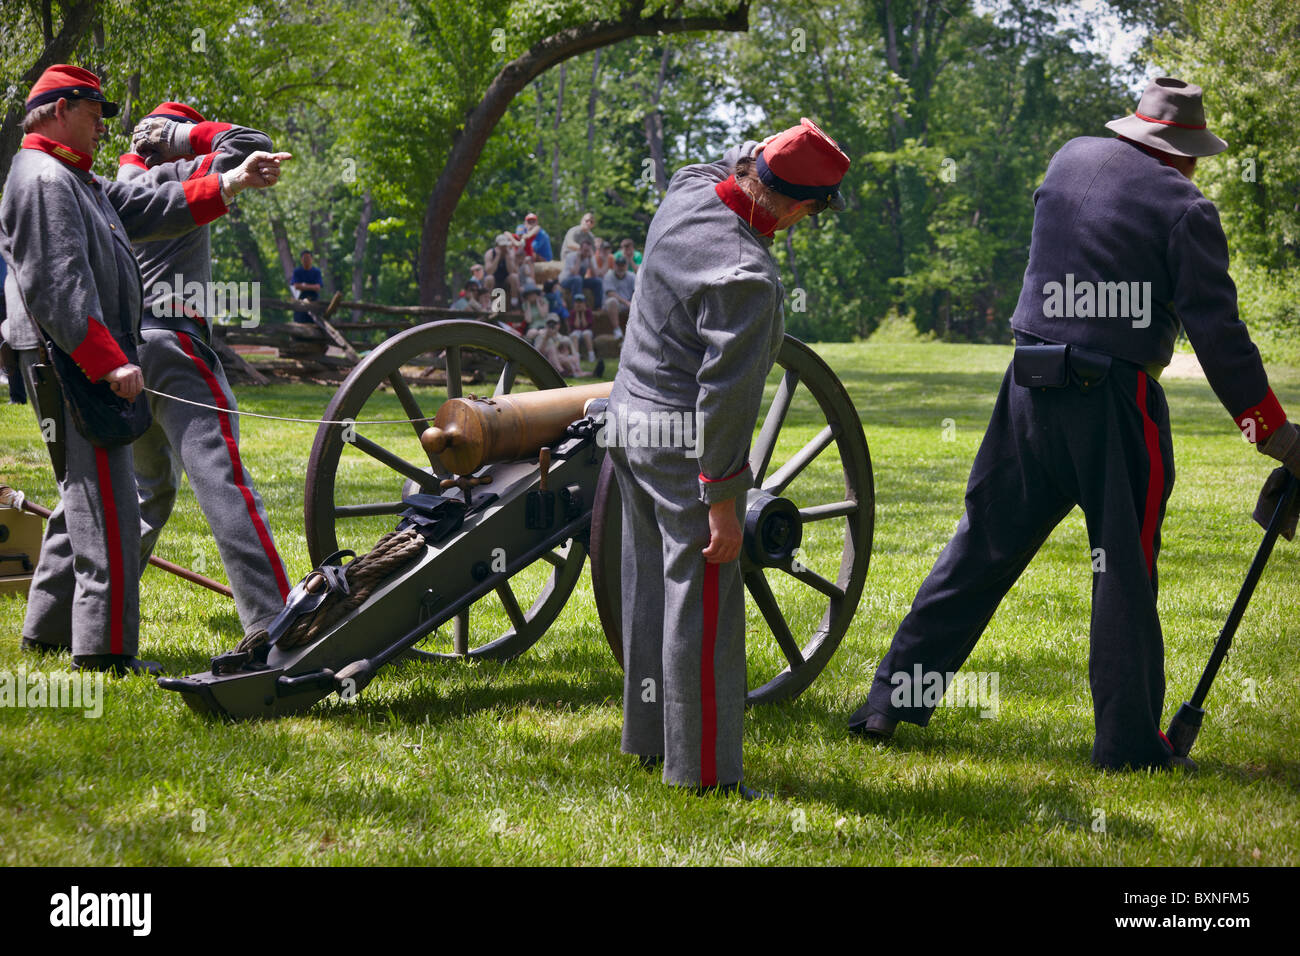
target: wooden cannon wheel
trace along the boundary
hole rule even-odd
[[[519,390],[560,388],[566,382],[530,344],[505,330],[481,321],[447,320],[420,325],[392,337],[365,357],[351,372],[331,399],[323,418],[331,421],[417,419],[412,425],[354,426],[353,441],[345,441],[343,426],[321,424],[315,438],[306,473],[304,511],[307,545],[314,566],[341,547],[365,554],[383,533],[392,530],[403,507],[401,497],[408,490],[438,493],[438,481],[448,474],[436,457],[427,453],[417,440],[445,400],[462,396],[462,369],[490,364],[501,366],[490,394],[500,395]],[[546,554],[454,619],[450,644],[434,652],[413,650],[417,657],[507,659],[524,652],[543,635],[561,611],[580,576],[587,553],[582,542],[570,541],[566,547]],[[421,386],[418,379],[425,354],[439,355],[438,365],[447,371],[445,386]],[[437,633],[428,638],[436,649],[445,636]]]
[[[787,335],[776,363],[784,371],[760,420],[750,454],[755,486],[793,502],[798,508],[803,536],[799,552],[775,566],[762,567],[742,554],[743,580],[748,593],[746,654],[749,677],[748,704],[768,703],[795,698],[820,674],[843,638],[859,604],[868,568],[874,529],[874,485],[869,451],[858,414],[842,383],[826,363],[803,343]],[[622,665],[621,580],[621,522],[619,488],[607,456],[597,488],[591,528],[592,579],[599,615],[613,655]],[[818,429],[814,437],[800,445],[795,430]],[[784,462],[768,474],[774,459]],[[834,445],[838,455],[825,454]]]

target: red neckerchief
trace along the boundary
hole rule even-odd
[[[1168,159],[1166,153],[1155,149],[1135,140],[1123,136],[1119,136],[1118,138],[1136,147],[1145,153],[1157,159],[1163,164],[1172,168],[1176,168]]]
[[[43,151],[69,165],[88,173],[92,166],[92,156],[67,146],[57,141],[36,133],[28,133],[21,142],[21,148],[35,149]]]
[[[761,235],[769,238],[773,237],[777,219],[761,207],[758,207],[755,200],[743,191],[733,176],[715,186],[715,191],[720,200]]]

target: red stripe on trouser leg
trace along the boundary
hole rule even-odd
[[[717,731],[717,710],[714,661],[719,607],[718,590],[719,564],[706,563],[703,587],[703,620],[701,662],[701,784],[707,786],[715,785],[717,781],[716,751]]]
[[[229,455],[233,479],[245,502],[248,514],[274,574],[281,598],[286,599],[290,589],[279,556],[269,532],[259,514],[251,490],[246,483],[237,444],[234,438],[228,412],[222,411],[218,416],[223,437]],[[228,409],[220,384],[207,366],[194,350],[188,336],[182,333],[176,333],[179,345],[192,360],[207,384],[213,399],[213,404],[222,409]]]
[[[1146,405],[1148,376],[1139,371],[1136,398],[1138,407],[1142,415],[1144,440],[1149,461],[1149,478],[1141,530],[1141,541],[1149,577],[1154,567],[1154,538],[1159,519],[1159,514],[1164,482],[1164,467],[1159,445],[1159,435],[1157,425],[1149,416]]]
[[[94,448],[99,491],[105,522],[105,543],[109,569],[110,606],[109,611],[110,646],[109,654],[123,654],[124,581],[123,577],[121,536],[107,448]]]

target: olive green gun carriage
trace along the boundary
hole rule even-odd
[[[198,711],[238,719],[299,714],[330,694],[353,697],[389,662],[414,659],[445,668],[471,659],[506,660],[519,656],[552,629],[575,591],[589,556],[596,611],[610,650],[622,666],[620,497],[605,447],[614,436],[601,434],[602,403],[556,402],[592,393],[571,388],[525,340],[487,322],[451,320],[420,325],[391,338],[364,358],[340,386],[326,409],[322,423],[311,450],[305,481],[305,532],[313,571],[287,602],[306,609],[347,584],[339,549],[365,554],[401,522],[421,535],[412,557],[399,569],[349,593],[359,604],[301,634],[313,615],[285,611],[299,638],[220,656],[206,672],[158,681]],[[821,673],[845,636],[862,595],[873,539],[874,487],[869,451],[857,411],[838,377],[810,347],[786,335],[750,451],[754,485],[748,494],[741,570],[747,591],[749,704],[795,698]],[[519,436],[562,405],[572,413],[561,434]],[[470,368],[483,377],[482,396],[467,395],[463,379]],[[496,436],[470,435],[474,422],[501,421]],[[485,446],[509,449],[508,461],[482,454]],[[411,419],[411,424],[368,425],[366,421]],[[433,365],[440,384],[423,386]]]

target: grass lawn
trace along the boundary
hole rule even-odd
[[[749,711],[745,736],[746,781],[778,795],[759,805],[674,793],[619,752],[621,675],[602,640],[587,575],[554,627],[530,652],[510,664],[405,664],[386,670],[354,703],[325,702],[306,716],[271,723],[228,725],[202,719],[147,680],[108,682],[103,717],[86,720],[79,711],[0,708],[0,862],[7,864],[600,864],[1293,864],[1300,862],[1299,625],[1293,612],[1300,572],[1296,546],[1280,542],[1209,701],[1195,775],[1101,774],[1087,763],[1093,728],[1087,674],[1090,555],[1080,511],[1068,516],[1006,600],[966,666],[1000,675],[997,718],[983,719],[975,709],[942,707],[926,730],[903,724],[890,748],[864,746],[844,729],[900,619],[961,514],[964,484],[1011,350],[1000,347],[891,343],[825,346],[818,351],[839,372],[862,416],[873,459],[877,499],[875,542],[864,597],[850,631],[826,670],[797,702]],[[1160,572],[1168,686],[1165,719],[1191,693],[1261,535],[1248,516],[1270,464],[1243,443],[1204,380],[1167,381],[1179,475],[1164,527]],[[231,602],[150,568],[142,581],[142,654],[183,675],[237,642],[240,629]],[[267,502],[274,533],[295,580],[309,568],[303,529],[303,475],[314,431],[308,426],[244,419],[242,452]],[[0,405],[0,480],[51,506],[56,492],[29,407]],[[225,578],[207,528],[187,487],[158,548],[158,555]],[[320,416],[330,393],[321,387],[242,388],[239,400],[250,410],[308,418]],[[61,668],[68,658],[39,662],[17,649],[24,601],[0,596],[0,670]],[[1273,368],[1273,383],[1284,407],[1300,408],[1300,369]],[[809,439],[820,426],[797,407],[782,438],[787,453]],[[820,461],[790,489],[833,482],[833,462]],[[824,540],[813,535],[804,561],[817,570]],[[810,624],[813,611],[787,606],[795,631]]]

